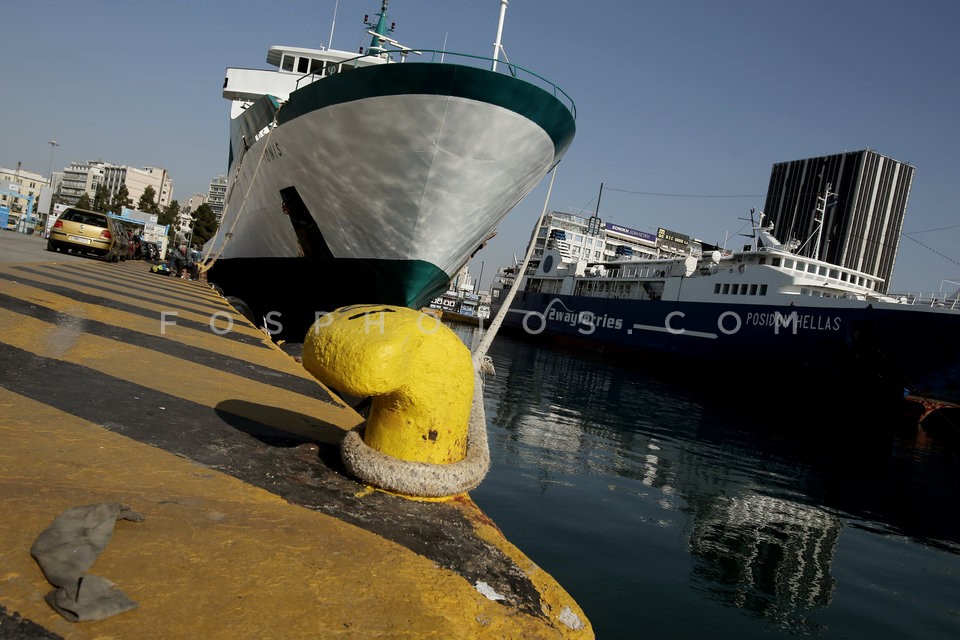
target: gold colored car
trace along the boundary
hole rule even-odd
[[[94,254],[106,260],[115,262],[119,259],[117,237],[114,225],[109,221],[107,214],[69,207],[58,219],[51,229],[47,245],[48,251],[71,251]]]

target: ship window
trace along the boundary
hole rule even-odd
[[[818,275],[827,275],[827,267],[825,266],[820,266],[818,270]]]
[[[733,295],[737,295],[738,293],[739,288],[739,284],[732,284],[731,287],[730,293]]]
[[[779,267],[781,263],[781,258],[777,257],[774,257],[771,262],[772,266],[777,267]]]
[[[767,262],[766,261],[765,256],[759,257],[758,264],[763,265]]]
[[[316,74],[322,73],[324,62],[321,60],[315,59],[311,59],[310,64],[310,72]]]
[[[293,71],[295,58],[291,56],[285,55],[282,57],[281,68],[284,71]]]
[[[767,295],[767,291],[768,285],[766,284],[761,284],[760,287],[759,291],[759,295],[763,296]]]
[[[751,284],[750,287],[750,295],[756,295],[758,286],[757,284]]]
[[[748,285],[744,284],[740,286],[740,294],[743,295],[747,295],[748,293]]]
[[[722,287],[722,294],[724,295],[729,294],[729,291],[730,287],[729,283],[724,283]]]
[[[307,73],[309,68],[309,58],[298,58],[297,65],[297,71],[300,73]]]
[[[834,279],[838,278],[839,274],[838,270],[832,268],[829,272],[829,277],[834,278]]]
[[[719,294],[721,290],[721,283],[715,283],[714,292],[714,294]]]
[[[808,273],[816,273],[816,265],[811,263],[807,265],[807,269],[806,269]]]
[[[843,271],[840,275],[840,280],[846,282],[848,279],[848,274],[844,272]]]

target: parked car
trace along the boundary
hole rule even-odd
[[[118,221],[111,218],[110,221],[115,228],[116,244],[115,251],[119,261],[125,261],[129,256],[130,250],[129,252],[130,239],[129,234],[123,225]]]
[[[106,214],[71,207],[64,211],[56,221],[51,229],[47,244],[47,251],[74,251],[96,255],[108,261],[117,261],[119,257],[115,227]]]
[[[156,243],[148,241],[142,241],[141,246],[141,252],[144,260],[155,261],[159,260],[159,245]]]

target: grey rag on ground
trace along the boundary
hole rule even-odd
[[[46,595],[45,601],[65,618],[73,622],[99,620],[137,607],[138,603],[130,599],[104,578],[86,574],[111,539],[116,519],[142,521],[144,516],[123,505],[115,503],[100,503],[69,508],[59,515],[48,528],[39,535],[31,547],[31,555],[36,559],[48,582],[57,588]]]

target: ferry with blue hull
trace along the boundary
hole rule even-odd
[[[787,380],[839,383],[834,389],[870,389],[900,396],[908,394],[949,402],[960,402],[960,298],[957,293],[946,295],[881,294],[882,280],[866,273],[797,254],[772,236],[772,228],[756,225],[756,243],[738,251],[707,250],[697,254],[590,261],[572,258],[549,241],[538,263],[523,280],[502,324],[535,339],[578,344],[596,350],[658,354],[657,366],[674,363],[686,367],[692,361],[731,367],[762,385],[767,376],[785,376]]]
[[[245,307],[255,321],[277,337],[298,341],[319,313],[355,303],[381,303],[419,308],[444,291],[452,277],[491,237],[500,221],[562,158],[575,135],[575,107],[567,95],[552,83],[518,66],[498,60],[499,35],[493,59],[406,47],[393,38],[384,0],[379,11],[367,25],[371,43],[362,53],[283,46],[268,48],[269,70],[229,68],[222,91],[232,105],[226,206],[219,229],[206,246],[208,280]]]

